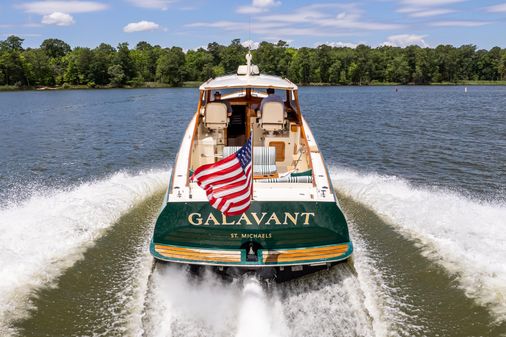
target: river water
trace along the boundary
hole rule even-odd
[[[250,276],[227,283],[208,272],[198,278],[190,277],[184,269],[172,266],[153,266],[147,247],[182,134],[196,106],[196,89],[153,89],[0,93],[0,336],[414,336],[506,336],[506,100],[506,87],[470,87],[466,94],[463,87],[322,87],[301,88],[301,106],[324,154],[340,201],[348,218],[356,251],[352,260],[323,272],[281,284],[263,284]]]

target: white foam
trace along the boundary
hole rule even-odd
[[[128,302],[124,309],[128,311],[128,320],[127,327],[128,335],[133,336],[144,336],[143,320],[145,300],[147,296],[148,290],[149,279],[151,272],[153,260],[148,248],[149,244],[139,247],[139,254],[135,264],[132,267],[132,278],[128,280],[132,282],[127,287],[131,287],[129,295]],[[150,243],[147,239],[145,242]]]
[[[452,275],[456,276],[465,293],[481,305],[487,306],[499,320],[506,320],[506,256],[506,205],[499,203],[490,203],[473,200],[453,192],[429,188],[416,188],[401,178],[371,174],[362,174],[345,169],[333,168],[331,171],[335,187],[341,192],[370,208],[403,235],[421,245],[425,256],[445,267]]]
[[[280,337],[288,336],[283,311],[283,307],[279,298],[273,294],[268,295],[264,289],[265,285],[261,283],[253,276],[242,279],[236,279],[231,282],[224,281],[212,271],[206,271],[197,279],[186,272],[184,268],[172,265],[166,266],[158,265],[152,276],[150,291],[147,302],[145,329],[147,335],[155,337],[182,336],[188,337],[195,336],[226,336],[247,337],[251,336]]]
[[[282,310],[283,307],[278,297],[274,296],[268,299],[260,282],[255,277],[250,277],[245,280],[241,300],[238,325],[236,337],[251,337],[264,336],[275,337],[288,336],[288,330]]]
[[[118,219],[136,205],[165,186],[167,179],[167,173],[162,171],[151,171],[134,175],[118,173],[106,179],[81,185],[68,190],[39,193],[24,201],[0,209],[0,282],[0,335],[7,335],[15,333],[9,325],[13,320],[25,317],[29,304],[29,298],[37,288],[51,285],[58,276],[82,257],[83,252],[98,238],[102,236]]]
[[[182,268],[172,265],[158,265],[152,276],[149,296],[147,300],[146,319],[144,324],[147,335],[154,337],[181,336],[233,336],[233,332],[236,328],[241,294],[241,290],[237,280],[230,284],[224,283],[215,275],[211,272],[206,272],[200,280],[191,279],[190,275]]]
[[[324,271],[280,285],[283,294],[282,301],[284,313],[290,332],[290,336],[312,337],[329,336],[338,336],[342,335],[371,337],[375,336],[370,315],[364,303],[366,299],[357,278],[350,267],[346,264],[338,264],[328,271]]]

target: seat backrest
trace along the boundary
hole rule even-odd
[[[228,126],[227,107],[224,103],[220,102],[211,102],[206,105],[205,116],[205,127],[212,129],[223,129]]]
[[[280,102],[268,102],[264,104],[262,109],[261,114],[260,124],[262,128],[269,131],[273,131],[280,130],[284,127],[285,123],[284,105]]]

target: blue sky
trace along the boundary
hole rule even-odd
[[[476,44],[479,48],[506,47],[506,0],[372,0],[350,1],[258,0],[229,1],[225,0],[40,0],[0,0],[0,39],[5,39],[8,35],[15,34],[25,39],[25,47],[37,47],[45,38],[59,38],[74,46],[94,47],[104,41],[114,46],[121,42],[127,42],[133,46],[141,40],[166,47],[175,45],[188,49],[204,46],[213,41],[226,44],[236,37],[253,45],[261,41],[275,41],[282,39],[297,47],[306,46],[313,47],[323,43],[353,46],[360,43],[376,46],[384,44],[403,46],[411,44],[434,47],[440,44]]]

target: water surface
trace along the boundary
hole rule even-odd
[[[196,107],[197,89],[143,89],[0,93],[0,274],[0,336],[184,336],[215,335],[246,336],[251,333],[274,336],[497,336],[506,335],[506,267],[505,225],[506,151],[506,87],[470,87],[467,93],[459,87],[301,87],[301,108],[323,152],[348,219],[356,249],[353,260],[334,269],[281,285],[263,287],[250,278],[224,284],[212,275],[193,281],[182,268],[153,268],[146,248],[163,191],[184,131]]]

